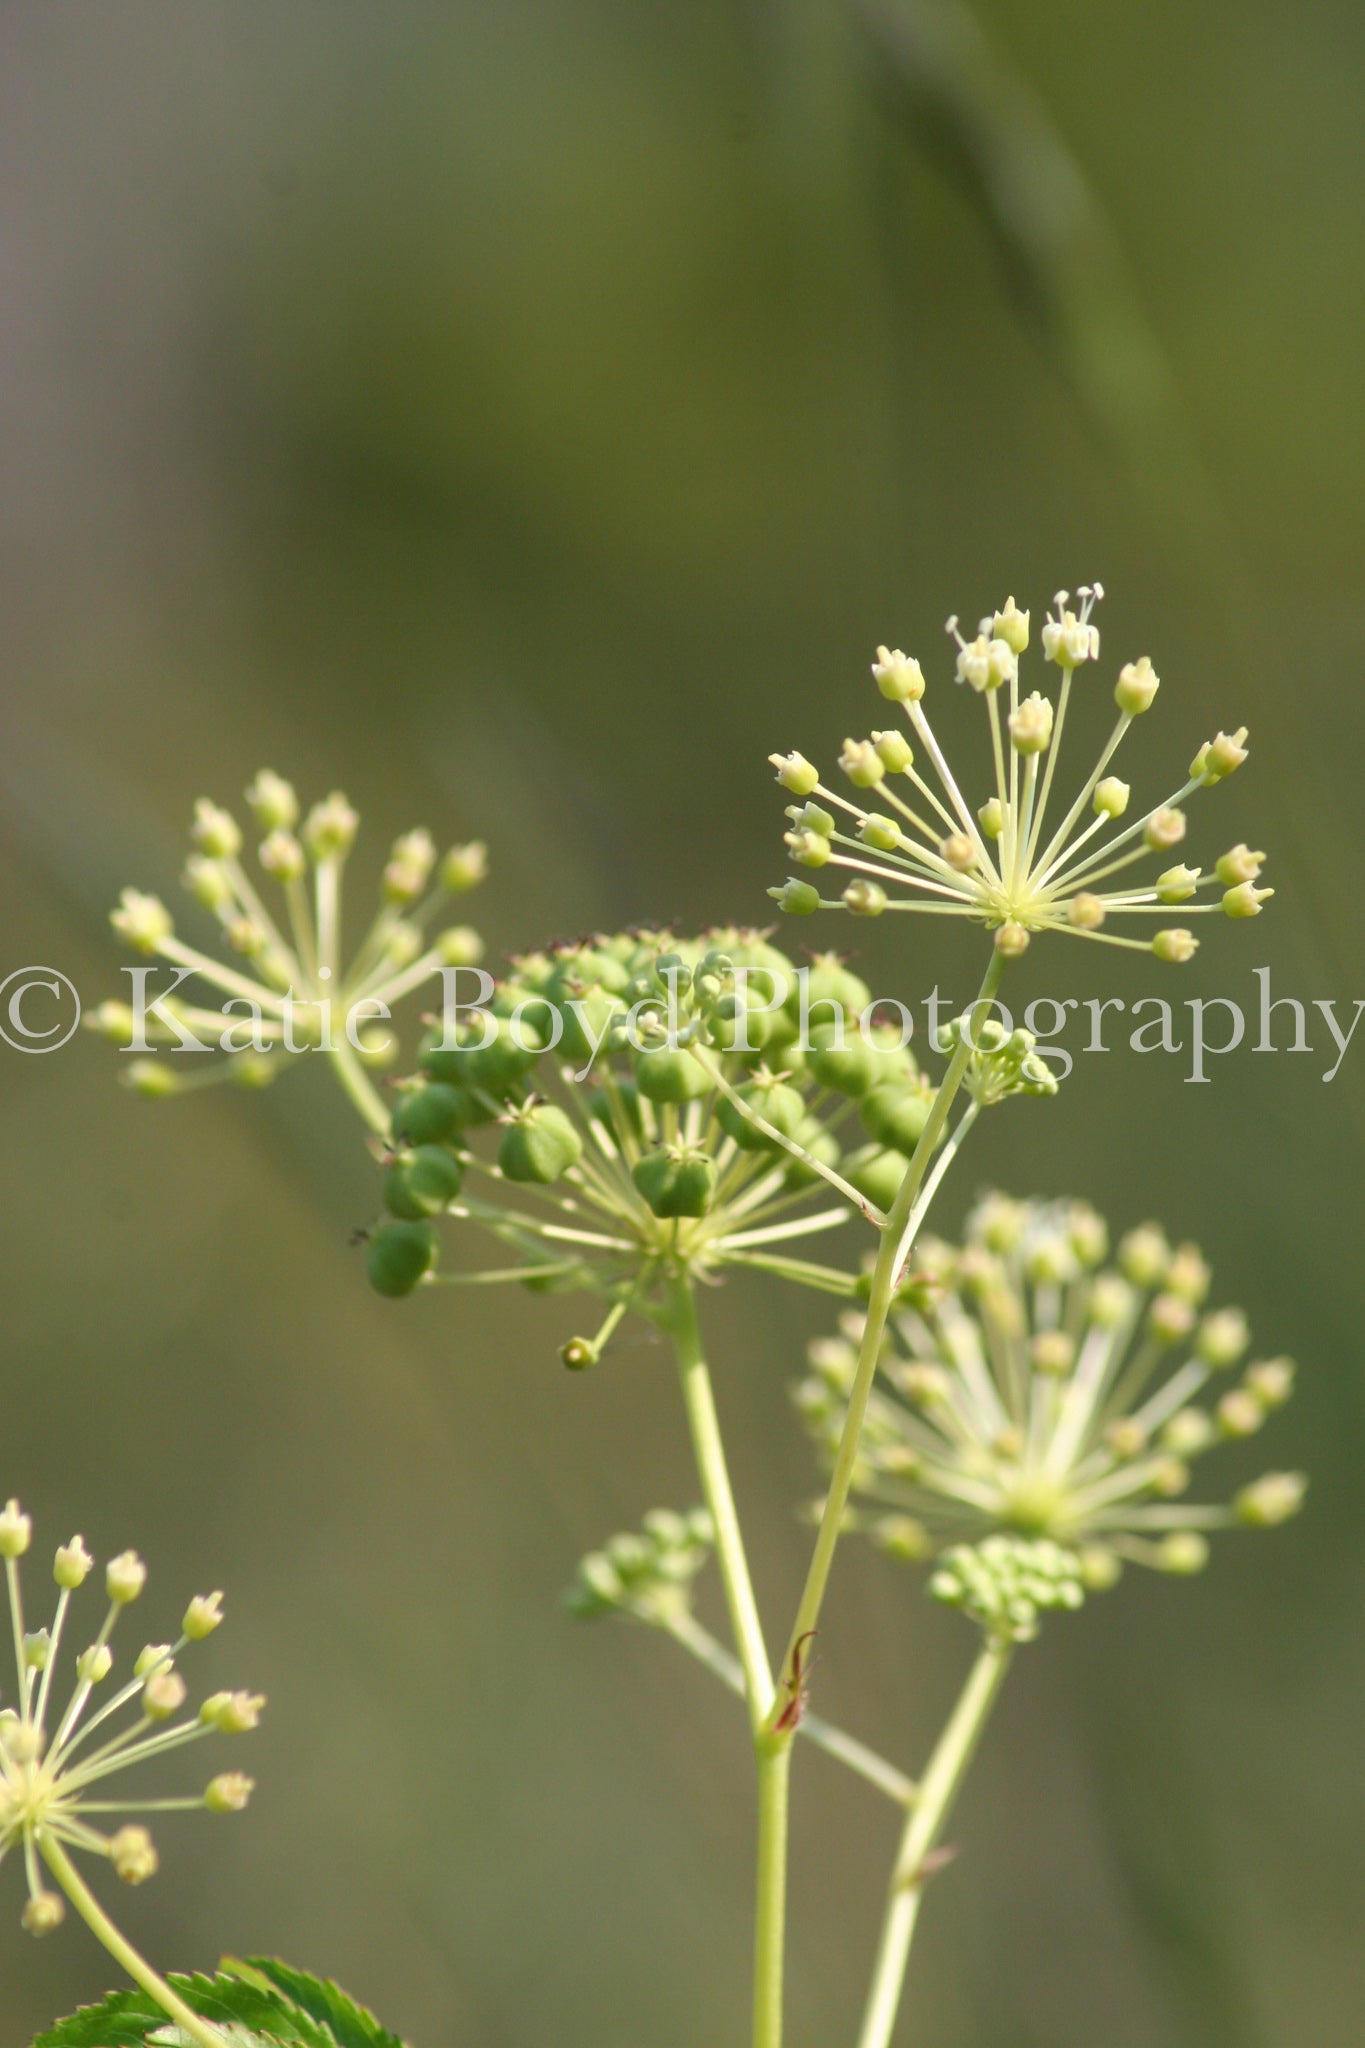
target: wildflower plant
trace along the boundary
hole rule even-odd
[[[222,2048],[222,2039],[142,1957],[107,1915],[72,1860],[73,1852],[104,1859],[121,1882],[137,1886],[156,1874],[160,1858],[144,1818],[159,1812],[202,1810],[221,1815],[243,1810],[254,1788],[252,1780],[236,1769],[218,1774],[197,1796],[108,1798],[109,1780],[212,1735],[241,1735],[256,1727],[265,1700],[248,1692],[217,1692],[187,1712],[188,1688],[176,1661],[188,1647],[212,1634],[223,1620],[220,1592],[190,1600],[175,1643],[146,1645],[136,1654],[122,1683],[115,1679],[115,1627],[145,1589],[147,1568],[132,1550],[110,1559],[103,1575],[107,1611],[92,1641],[70,1659],[75,1681],[63,1706],[56,1704],[56,1682],[70,1648],[73,1600],[96,1567],[80,1535],[58,1548],[51,1571],[57,1590],[51,1622],[28,1630],[19,1563],[31,1545],[32,1520],[12,1498],[0,1514],[0,1554],[4,1563],[15,1663],[14,1700],[0,1708],[0,1863],[12,1854],[22,1865],[27,1892],[22,1925],[33,1935],[48,1935],[63,1923],[68,1901],[122,1967],[171,2019],[204,2048]]]
[[[248,1088],[266,1085],[285,1071],[286,1055],[314,1049],[330,1057],[338,1078],[372,1130],[386,1130],[388,1118],[367,1072],[396,1058],[397,1046],[387,1023],[392,1008],[446,970],[475,965],[484,951],[479,933],[463,923],[429,931],[451,901],[481,883],[488,864],[482,842],[452,846],[442,858],[426,828],[416,828],[395,839],[380,878],[376,913],[348,960],[343,949],[343,881],[361,820],[343,793],[334,791],[303,814],[294,787],[271,769],[261,769],[244,795],[258,836],[254,861],[263,878],[259,889],[247,869],[242,828],[233,814],[205,796],[195,803],[183,886],[217,927],[218,951],[196,946],[179,934],[172,914],[158,897],[126,887],[110,918],[115,933],[135,953],[176,970],[169,989],[151,990],[146,969],[136,981],[137,1004],[111,1000],[94,1009],[87,1023],[116,1045],[140,1052],[123,1070],[127,1084],[154,1097],[231,1079]],[[164,1049],[221,1059],[168,1060],[155,1055]]]
[[[1133,1561],[1180,1575],[1201,1567],[1212,1530],[1283,1522],[1301,1503],[1302,1477],[1272,1472],[1209,1504],[1185,1498],[1195,1461],[1258,1430],[1293,1387],[1287,1360],[1242,1363],[1248,1334],[1237,1310],[1205,1308],[1210,1277],[1199,1253],[1144,1225],[1110,1253],[1106,1225],[1083,1203],[981,1201],[958,1248],[920,1234],[934,1198],[984,1111],[1025,1096],[1044,1114],[1058,1080],[1032,1035],[993,1016],[1002,976],[1037,937],[1060,931],[1187,961],[1197,940],[1172,914],[1258,915],[1263,856],[1239,844],[1205,870],[1170,863],[1185,841],[1185,803],[1246,761],[1245,728],[1213,736],[1164,798],[1138,811],[1112,768],[1129,726],[1155,701],[1159,681],[1147,657],[1122,666],[1113,689],[1119,718],[1084,775],[1064,786],[1059,753],[1099,655],[1095,586],[1059,598],[1040,635],[1059,691],[1021,693],[1030,618],[1009,600],[968,642],[952,620],[957,680],[986,701],[990,772],[983,783],[953,771],[928,721],[920,664],[881,648],[872,674],[907,726],[845,742],[840,764],[854,796],[833,791],[799,753],[771,757],[789,795],[787,847],[802,874],[771,893],[785,913],[917,911],[974,922],[988,939],[977,998],[921,1048],[837,953],[802,964],[755,928],[609,933],[515,955],[499,977],[480,968],[478,938],[461,925],[426,937],[425,924],[482,872],[482,848],[458,848],[438,866],[430,837],[411,833],[393,847],[375,924],[342,970],[339,882],[356,821],[344,798],[328,798],[300,827],[292,789],[264,772],[248,794],[284,911],[273,920],[246,876],[236,823],[201,802],[188,881],[245,969],[179,941],[162,905],[127,891],[114,922],[125,940],[235,1003],[259,1037],[227,1044],[214,1070],[255,1081],[300,1042],[331,1052],[376,1161],[375,1209],[361,1234],[370,1284],[388,1298],[449,1287],[511,1285],[595,1300],[587,1334],[567,1335],[559,1356],[574,1371],[601,1361],[627,1315],[642,1319],[672,1343],[703,1506],[682,1514],[660,1507],[583,1559],[568,1601],[574,1613],[643,1626],[684,1648],[744,1702],[758,1788],[752,2048],[781,2048],[789,1780],[797,1736],[825,1750],[900,1809],[901,1830],[858,2048],[889,2048],[922,1894],[946,1856],[941,1834],[1012,1658],[1051,1614],[1073,1610]],[[761,1619],[701,1325],[705,1290],[739,1271],[842,1300],[838,1334],[817,1341],[796,1401],[827,1468],[805,1580],[784,1635]],[[928,1591],[976,1629],[977,1659],[918,1780],[812,1710],[814,1649],[838,1543],[849,1530],[928,1570]],[[380,1009],[441,983],[408,1073],[367,1034],[329,1040],[331,1018],[369,1003]],[[208,1030],[212,1014],[169,993],[132,1077],[147,1094],[176,1091],[186,1032]],[[715,1558],[731,1642],[699,1619],[695,1591]],[[260,1997],[289,1993],[278,1966],[248,1966]],[[131,1012],[106,1005],[99,1026],[127,1047]],[[831,868],[851,876],[837,896],[815,879]],[[461,970],[475,975],[477,997],[454,1000]]]

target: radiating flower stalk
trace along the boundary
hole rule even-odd
[[[1192,1459],[1257,1429],[1293,1384],[1286,1360],[1259,1361],[1207,1407],[1200,1392],[1239,1363],[1246,1331],[1235,1310],[1203,1311],[1208,1275],[1197,1253],[1146,1227],[1126,1237],[1111,1268],[1104,1225],[1082,1204],[982,1203],[959,1251],[919,1236],[934,1195],[981,1112],[1013,1096],[1055,1094],[1057,1082],[1030,1035],[992,1017],[1003,974],[1040,933],[1063,932],[1187,962],[1198,942],[1180,914],[1258,915],[1264,855],[1237,844],[1206,871],[1180,863],[1187,799],[1225,779],[1246,760],[1245,728],[1214,735],[1168,795],[1133,816],[1115,755],[1159,690],[1150,659],[1126,663],[1113,686],[1118,718],[1087,772],[1064,795],[1057,764],[1076,693],[1099,656],[1095,587],[1059,596],[1040,638],[1061,679],[1056,698],[1020,690],[1030,619],[1009,600],[968,640],[951,620],[957,681],[985,699],[990,769],[983,788],[951,767],[926,715],[920,663],[880,648],[872,676],[907,727],[844,742],[845,796],[799,753],[771,757],[791,804],[786,844],[801,874],[771,893],[785,913],[915,911],[975,921],[991,939],[978,996],[931,1049],[947,1063],[930,1076],[836,953],[800,969],[759,930],[601,935],[517,957],[476,1006],[428,1018],[414,1072],[376,1088],[374,1044],[336,1048],[338,1072],[368,1126],[380,1176],[377,1213],[363,1232],[369,1281],[384,1296],[499,1283],[596,1298],[600,1322],[562,1344],[563,1364],[579,1371],[607,1356],[632,1315],[672,1341],[705,1508],[683,1516],[662,1509],[582,1562],[571,1604],[581,1613],[614,1613],[669,1634],[745,1701],[757,1764],[758,1832],[753,2048],[781,2048],[787,1813],[790,1758],[798,1734],[834,1756],[906,1811],[859,2048],[888,2048],[924,1883],[941,1857],[942,1831],[1016,1646],[1036,1634],[1040,1616],[1114,1582],[1125,1560],[1188,1573],[1203,1562],[1211,1529],[1283,1521],[1303,1494],[1299,1476],[1274,1472],[1211,1506],[1183,1499]],[[235,821],[201,801],[188,880],[246,969],[181,944],[158,902],[127,891],[114,923],[129,942],[253,1008],[268,1045],[291,1046],[296,993],[326,1038],[326,1005],[391,1004],[481,952],[467,927],[422,936],[443,901],[480,877],[482,848],[455,849],[440,866],[423,832],[395,843],[375,925],[342,971],[339,885],[356,818],[340,796],[317,806],[303,825],[290,787],[264,772],[248,794],[285,910],[272,922],[245,873]],[[733,1498],[698,1315],[698,1291],[747,1269],[843,1298],[841,1333],[816,1345],[797,1400],[829,1467],[808,1572],[779,1664],[771,1664]],[[929,1591],[978,1625],[982,1650],[919,1783],[808,1708],[811,1655],[838,1541],[858,1529],[891,1554],[932,1562]],[[715,1552],[735,1654],[698,1622],[692,1588]],[[812,1240],[870,1225],[876,1250],[834,1263],[812,1256]],[[218,1017],[170,997],[158,1025],[163,1046]],[[212,1069],[252,1081],[274,1071],[271,1052],[249,1042]],[[134,1081],[152,1094],[181,1086],[168,1056],[138,1063]],[[487,1267],[441,1254],[478,1232],[504,1255]],[[96,1022],[126,1044],[128,1013],[107,1004]],[[839,895],[821,894],[827,869],[850,876]]]
[[[360,820],[343,793],[333,792],[303,815],[294,787],[271,770],[261,769],[245,795],[259,836],[255,863],[264,878],[259,889],[244,861],[242,828],[231,813],[204,797],[195,806],[184,886],[216,923],[220,940],[234,960],[199,948],[179,935],[169,909],[156,897],[127,887],[110,919],[116,932],[135,952],[178,969],[177,981],[165,995],[148,988],[145,1005],[106,1001],[86,1021],[125,1050],[141,1021],[148,1051],[126,1064],[124,1080],[148,1096],[176,1093],[228,1079],[250,1087],[266,1086],[288,1066],[288,1056],[315,1049],[330,1059],[337,1077],[372,1130],[386,1132],[389,1118],[367,1070],[393,1063],[398,1051],[387,1013],[446,969],[475,966],[484,952],[480,935],[466,924],[427,930],[453,899],[479,884],[486,872],[486,849],[478,842],[451,847],[441,859],[429,832],[418,827],[395,840],[380,879],[378,911],[348,961],[343,947],[342,884]],[[182,982],[198,999],[180,997]]]
[[[42,1936],[61,1926],[68,1901],[123,1968],[201,2048],[223,2048],[223,2033],[195,2014],[115,1926],[72,1861],[72,1852],[104,1858],[122,1882],[139,1885],[157,1872],[159,1855],[142,1817],[155,1813],[201,1810],[224,1814],[244,1809],[254,1785],[238,1770],[220,1774],[196,1797],[118,1799],[105,1796],[109,1779],[214,1734],[244,1734],[256,1726],[264,1700],[247,1692],[218,1692],[186,1715],[187,1687],[176,1663],[184,1649],[214,1633],[223,1618],[219,1592],[190,1600],[176,1643],[146,1645],[133,1660],[128,1677],[103,1697],[114,1670],[113,1636],[118,1621],[144,1590],[147,1569],[131,1550],[109,1560],[104,1575],[107,1610],[94,1640],[73,1658],[75,1682],[63,1708],[54,1701],[54,1682],[64,1660],[73,1599],[96,1566],[80,1535],[58,1549],[54,1559],[55,1607],[48,1626],[27,1630],[19,1564],[31,1544],[31,1520],[12,1499],[0,1514],[0,1555],[4,1562],[16,1673],[14,1701],[0,1709],[0,1863],[12,1852],[22,1861],[28,1894],[21,1919],[28,1932]],[[42,1866],[60,1889],[49,1889]]]

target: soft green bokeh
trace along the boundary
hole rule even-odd
[[[1148,650],[1166,684],[1134,752],[1153,779],[1223,723],[1252,727],[1253,765],[1196,809],[1201,852],[1243,837],[1273,850],[1274,914],[1216,930],[1183,975],[1096,948],[1037,949],[1015,978],[1022,993],[1237,995],[1267,963],[1279,992],[1356,1001],[1362,894],[1358,593],[1365,467],[1359,387],[1362,15],[1342,4],[1103,7],[983,0],[976,15],[917,0],[368,6],[9,0],[0,29],[5,238],[2,968],[50,962],[94,1000],[118,987],[104,911],[125,880],[173,893],[190,799],[235,796],[264,759],[316,794],[340,782],[365,813],[362,865],[407,823],[492,842],[495,872],[475,911],[498,949],[633,917],[755,918],[782,866],[770,747],[826,758],[875,715],[866,666],[880,638],[932,661],[950,739],[977,745],[977,706],[952,696],[941,619],[1102,577],[1105,665]],[[739,1710],[643,1632],[571,1626],[556,1602],[580,1552],[654,1503],[695,1497],[666,1356],[635,1341],[583,1379],[556,1364],[573,1308],[517,1298],[378,1302],[345,1241],[374,1198],[353,1123],[319,1074],[269,1093],[144,1105],[115,1087],[115,1055],[84,1036],[51,1060],[4,1053],[2,1490],[22,1493],[47,1548],[79,1526],[101,1555],[132,1541],[149,1558],[154,1636],[195,1588],[226,1585],[230,1617],[202,1667],[271,1694],[246,1818],[162,1826],[163,1878],[118,1904],[163,1965],[267,1946],[343,1979],[423,2048],[691,2048],[743,2038],[749,1902],[749,1771]],[[1360,1296],[1364,1042],[1325,1087],[1326,1058],[1237,1052],[1192,1088],[1181,1060],[1086,1056],[1058,1099],[993,1115],[946,1204],[954,1220],[979,1182],[1088,1197],[1124,1227],[1151,1213],[1201,1241],[1265,1347],[1300,1357],[1301,1394],[1242,1463],[1310,1466],[1310,1511],[1277,1538],[1227,1538],[1200,1581],[1129,1581],[1025,1651],[952,1832],[966,1852],[932,1891],[904,2038],[951,2048],[1288,2048],[1353,2039],[1365,1991]],[[737,1481],[774,1637],[794,1599],[808,1539],[792,1513],[815,1480],[784,1390],[822,1305],[750,1285],[718,1292],[708,1318]],[[913,1767],[958,1679],[971,1639],[906,1573],[850,1545],[820,1642],[817,1702]],[[795,1808],[792,2048],[849,2039],[892,1834],[871,1793],[803,1755]],[[18,1931],[18,1872],[0,1872],[0,2036],[13,2043],[111,1979],[78,1927],[38,1946]],[[854,944],[879,990],[967,994],[981,945],[967,930],[894,919],[788,936]]]

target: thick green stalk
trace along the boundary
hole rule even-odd
[[[340,1039],[334,1041],[330,1055],[339,1081],[366,1124],[381,1138],[389,1135],[391,1120],[389,1112],[365,1071],[361,1061],[348,1041]]]
[[[751,1724],[756,1733],[762,1727],[773,1701],[773,1682],[730,1483],[708,1369],[704,1356],[690,1276],[681,1272],[670,1285],[669,1326],[676,1350],[697,1470],[714,1527],[716,1551],[736,1647],[742,1665]]]
[[[1014,1649],[1013,1643],[991,1640],[982,1649],[920,1783],[918,1797],[906,1823],[891,1880],[873,1977],[857,2048],[889,2048],[926,1876],[925,1862],[937,1844],[1006,1673]]]
[[[224,2048],[224,2033],[196,2014],[120,1932],[99,1905],[59,1843],[47,1835],[39,1839],[40,1852],[67,1897],[97,1938],[130,1977],[161,2006],[168,2016],[202,2048]]]
[[[1005,966],[1004,956],[994,953],[972,1010],[973,1026],[963,1034],[937,1092],[933,1108],[881,1230],[855,1376],[808,1573],[781,1669],[784,1679],[795,1674],[802,1641],[816,1628],[850,1493],[864,1420],[901,1264],[909,1248],[905,1240],[925,1174],[966,1071],[979,1006],[994,996]]]

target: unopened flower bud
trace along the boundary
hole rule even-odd
[[[1162,1285],[1171,1257],[1170,1247],[1163,1231],[1155,1224],[1145,1224],[1131,1231],[1121,1240],[1118,1249],[1119,1264],[1126,1278],[1135,1285],[1148,1290]]]
[[[1252,850],[1242,841],[1232,848],[1216,862],[1215,871],[1217,878],[1227,886],[1256,881],[1267,857],[1264,852]]]
[[[769,756],[770,764],[776,769],[778,782],[799,797],[805,797],[812,793],[819,783],[819,771],[801,754],[793,752],[786,755],[774,754]]]
[[[1030,1356],[1035,1371],[1048,1377],[1061,1377],[1069,1371],[1074,1361],[1075,1349],[1074,1341],[1063,1331],[1051,1330],[1037,1333],[1031,1341]]]
[[[1152,1335],[1162,1344],[1169,1345],[1181,1342],[1190,1335],[1195,1323],[1195,1313],[1189,1303],[1174,1295],[1160,1294],[1153,1300],[1148,1313],[1148,1322]]]
[[[1211,1271],[1197,1245],[1188,1242],[1179,1246],[1173,1254],[1164,1281],[1165,1290],[1197,1306],[1202,1303],[1207,1294],[1211,1280]]]
[[[1128,1311],[1131,1299],[1128,1286],[1117,1274],[1100,1274],[1095,1281],[1089,1298],[1089,1314],[1091,1322],[1101,1329],[1112,1329],[1120,1323]]]
[[[1122,1561],[1114,1551],[1104,1544],[1086,1545],[1079,1553],[1079,1566],[1082,1583],[1088,1592],[1100,1592],[1109,1590],[1117,1583],[1122,1573]]]
[[[1094,931],[1102,927],[1105,920],[1105,906],[1099,897],[1089,892],[1081,892],[1070,901],[1067,910],[1068,920],[1076,928],[1083,931]]]
[[[1173,904],[1187,900],[1195,894],[1202,870],[1181,864],[1164,871],[1157,879],[1155,886],[1158,901],[1163,904]]]
[[[921,1522],[907,1515],[880,1516],[872,1525],[869,1532],[875,1545],[888,1555],[906,1562],[919,1562],[932,1554],[933,1542],[929,1532]]]
[[[858,837],[863,844],[875,850],[886,852],[897,850],[902,841],[902,835],[899,827],[893,819],[877,813],[870,813],[862,819],[858,827]]]
[[[148,1830],[139,1824],[121,1827],[110,1839],[108,1849],[110,1861],[118,1877],[129,1885],[138,1885],[155,1875],[159,1865],[158,1855]]]
[[[1238,1492],[1233,1499],[1233,1511],[1240,1522],[1250,1527],[1273,1527],[1285,1522],[1300,1510],[1307,1488],[1306,1477],[1299,1473],[1266,1473]]]
[[[56,1553],[53,1576],[56,1583],[61,1590],[70,1591],[79,1588],[94,1566],[94,1560],[86,1550],[82,1537],[78,1535],[72,1538],[70,1543],[59,1548]]]
[[[23,1512],[17,1499],[11,1498],[0,1513],[0,1557],[16,1559],[26,1553],[30,1544],[32,1527],[31,1518]]]
[[[170,1719],[183,1707],[187,1696],[187,1688],[180,1674],[172,1670],[159,1670],[146,1680],[142,1693],[143,1712],[149,1720],[158,1721]]]
[[[1131,793],[1130,785],[1115,776],[1108,776],[1098,782],[1093,794],[1092,805],[1095,813],[1115,819],[1123,815],[1127,808]]]
[[[485,948],[483,938],[477,930],[470,926],[453,926],[438,934],[433,943],[442,964],[447,967],[475,966],[483,959]]]
[[[793,859],[799,864],[811,868],[820,868],[827,864],[831,856],[831,848],[829,840],[821,834],[801,828],[784,834],[784,842]]]
[[[196,800],[191,836],[200,851],[212,860],[233,860],[241,851],[241,831],[231,814],[207,798]]]
[[[210,1811],[220,1814],[239,1812],[245,1809],[255,1788],[255,1781],[241,1772],[221,1773],[211,1781],[205,1793],[205,1805]]]
[[[1172,964],[1184,964],[1191,960],[1198,948],[1198,941],[1187,928],[1169,928],[1156,934],[1150,948],[1156,957]]]
[[[1027,950],[1030,942],[1030,935],[1024,927],[1015,921],[1008,921],[995,930],[994,941],[995,949],[1008,959],[1018,958]]]
[[[151,1672],[163,1667],[169,1667],[172,1655],[172,1647],[167,1644],[155,1645],[150,1643],[141,1650],[134,1662],[134,1676],[140,1679],[146,1677]]]
[[[1244,1377],[1245,1386],[1267,1411],[1282,1407],[1292,1394],[1295,1376],[1295,1367],[1292,1360],[1284,1357],[1255,1363],[1249,1366]]]
[[[848,885],[841,895],[844,905],[854,915],[868,917],[879,916],[887,907],[887,896],[885,890],[875,882],[862,877]]]
[[[301,837],[309,855],[316,862],[342,858],[348,853],[354,841],[360,820],[343,793],[334,791],[323,801],[313,806],[304,823]]]
[[[877,650],[877,659],[872,666],[872,674],[882,695],[890,701],[912,702],[922,698],[925,688],[925,680],[919,663],[899,650],[890,650],[880,645]]]
[[[306,858],[302,844],[292,833],[280,828],[269,833],[258,848],[258,857],[261,867],[276,880],[284,885],[302,878],[306,866]]]
[[[1191,1473],[1184,1461],[1176,1457],[1167,1457],[1157,1463],[1148,1482],[1152,1491],[1162,1498],[1174,1498],[1186,1491],[1190,1483]]]
[[[123,1553],[111,1560],[106,1569],[106,1590],[108,1598],[116,1604],[125,1605],[137,1599],[146,1584],[147,1568],[132,1550]]]
[[[1231,735],[1219,731],[1213,741],[1207,743],[1201,748],[1190,766],[1190,776],[1201,780],[1207,785],[1212,785],[1234,772],[1248,757],[1248,751],[1244,744],[1248,729],[1244,726]]]
[[[1147,1445],[1148,1435],[1142,1424],[1131,1416],[1117,1419],[1104,1430],[1105,1443],[1119,1461],[1129,1461],[1140,1455]]]
[[[187,859],[182,878],[185,887],[204,908],[216,914],[227,908],[233,897],[232,883],[222,863],[203,854],[194,854]]]
[[[818,890],[811,884],[790,876],[781,887],[769,889],[768,894],[775,901],[782,912],[792,915],[811,915],[820,908],[820,898]]]
[[[1212,1419],[1203,1408],[1189,1407],[1179,1411],[1168,1420],[1161,1433],[1162,1447],[1181,1460],[1195,1456],[1208,1448],[1215,1438],[1216,1432]]]
[[[787,814],[796,829],[812,831],[827,839],[835,832],[836,820],[832,813],[808,799],[801,807],[790,806]],[[726,972],[731,971],[727,965]]]
[[[50,1659],[51,1649],[51,1638],[49,1632],[46,1628],[26,1633],[23,1639],[23,1659],[26,1668],[35,1671],[45,1670]]]
[[[559,1354],[562,1364],[571,1371],[586,1371],[597,1362],[599,1354],[597,1348],[589,1338],[576,1335],[561,1346]]]
[[[38,1937],[51,1933],[61,1926],[65,1917],[65,1903],[59,1894],[42,1890],[29,1897],[24,1906],[21,1917],[21,1923],[26,1932]]]
[[[1266,1410],[1247,1389],[1235,1389],[1221,1397],[1217,1405],[1216,1414],[1218,1427],[1225,1436],[1240,1440],[1253,1434],[1263,1426],[1266,1418]]]
[[[1155,851],[1166,851],[1172,849],[1182,841],[1185,835],[1187,822],[1184,813],[1175,808],[1163,807],[1152,813],[1145,823],[1143,829],[1143,841],[1149,849]]]
[[[1196,1356],[1215,1370],[1230,1368],[1243,1354],[1250,1340],[1246,1318],[1238,1308],[1225,1308],[1206,1317],[1200,1327],[1195,1346]]]
[[[1005,811],[998,797],[992,797],[978,809],[977,816],[983,832],[990,840],[998,840],[1003,830]]]
[[[1149,657],[1144,655],[1135,663],[1126,664],[1121,670],[1114,692],[1117,707],[1130,717],[1139,715],[1149,709],[1159,688],[1159,678],[1153,669]]]
[[[215,1631],[223,1620],[221,1605],[223,1597],[221,1591],[215,1591],[207,1596],[196,1596],[189,1603],[182,1622],[182,1632],[192,1640],[202,1640]]]
[[[856,788],[873,788],[884,779],[886,772],[885,765],[871,740],[856,740],[850,737],[845,739],[839,759],[839,766]]]
[[[448,893],[459,894],[471,890],[485,879],[488,871],[487,847],[483,841],[473,841],[462,845],[452,846],[442,859],[439,878],[441,887]]]
[[[1259,915],[1263,902],[1273,896],[1274,890],[1270,888],[1257,888],[1253,882],[1247,881],[1227,890],[1222,897],[1222,910],[1229,916],[1236,919],[1244,919]]]
[[[1026,755],[1040,753],[1049,745],[1053,728],[1054,710],[1051,700],[1035,692],[1020,703],[1010,715],[1007,722],[1012,744],[1017,752]]]
[[[264,1696],[238,1691],[220,1693],[212,1696],[201,1705],[199,1716],[201,1723],[216,1727],[222,1732],[231,1734],[249,1732],[257,1727],[261,1711],[265,1704]]]
[[[912,767],[914,756],[910,744],[898,730],[873,731],[871,738],[878,755],[889,773],[904,773]]]
[[[174,930],[173,920],[160,899],[132,888],[126,888],[121,892],[119,907],[111,913],[110,922],[116,934],[135,950],[147,954],[155,953]]]
[[[1004,641],[1017,658],[1028,647],[1030,612],[1016,609],[1015,600],[1010,595],[1003,610],[996,611],[990,623],[990,631],[993,638]]]
[[[941,858],[954,870],[961,873],[967,872],[976,864],[977,854],[975,843],[968,835],[961,833],[947,835],[940,843],[938,849]]]
[[[1164,1537],[1158,1546],[1158,1568],[1174,1575],[1193,1575],[1204,1569],[1208,1562],[1209,1547],[1205,1538],[1196,1531],[1175,1531]]]
[[[244,794],[258,826],[265,833],[292,830],[299,817],[299,803],[292,785],[270,769],[261,769]]]
[[[113,1655],[107,1644],[94,1644],[78,1656],[76,1665],[78,1678],[82,1683],[97,1684],[106,1679],[112,1669]]]

